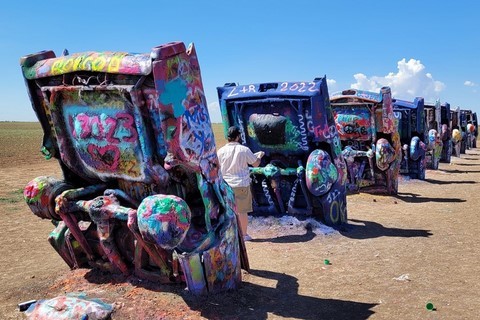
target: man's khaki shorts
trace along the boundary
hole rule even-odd
[[[249,213],[253,211],[252,206],[252,196],[250,186],[248,187],[236,187],[232,188],[234,192],[236,205],[237,207],[237,213],[241,214],[242,213]]]

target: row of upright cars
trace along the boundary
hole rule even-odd
[[[236,125],[242,129],[242,142],[254,151],[266,151],[259,168],[252,168],[254,197],[254,214],[288,214],[320,215],[328,225],[337,225],[347,222],[346,197],[347,192],[363,191],[376,193],[397,194],[399,175],[405,175],[412,178],[425,179],[426,168],[437,169],[439,162],[450,162],[452,153],[457,156],[467,148],[476,147],[476,138],[478,134],[476,113],[466,110],[451,110],[448,103],[425,103],[421,96],[409,101],[393,98],[389,87],[384,87],[378,92],[349,89],[329,95],[325,77],[309,82],[279,82],[242,85],[230,84],[217,88],[225,127]]]
[[[57,160],[64,176],[60,179],[46,176],[35,177],[24,189],[25,201],[35,216],[53,221],[55,227],[47,239],[70,268],[92,267],[139,276],[159,283],[186,283],[189,290],[195,294],[236,289],[241,282],[241,268],[250,269],[243,239],[238,233],[233,192],[220,175],[215,142],[194,44],[187,47],[183,42],[172,42],[155,47],[148,53],[92,51],[56,56],[53,51],[43,51],[22,57],[20,62],[29,98],[44,132],[41,149],[46,159]],[[242,134],[242,142],[255,152],[265,151],[261,166],[252,169],[253,206],[256,214],[315,217],[334,227],[347,222],[347,192],[360,190],[397,194],[399,172],[424,178],[426,165],[447,149],[437,148],[448,135],[440,135],[450,113],[448,109],[434,109],[434,118],[424,117],[429,108],[420,97],[413,102],[394,100],[389,87],[373,92],[350,89],[330,95],[325,76],[309,82],[278,82],[241,85],[231,83],[217,88],[225,132],[230,125],[238,125]],[[463,118],[459,114],[457,126],[461,127]],[[429,128],[432,119],[436,124]]]

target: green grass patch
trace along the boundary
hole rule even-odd
[[[23,189],[19,189],[9,193],[6,197],[0,197],[0,203],[5,203],[9,204],[18,203],[24,200],[23,195]]]

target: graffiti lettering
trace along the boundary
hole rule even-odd
[[[215,153],[215,144],[207,109],[204,105],[196,105],[185,111],[182,120],[181,133],[179,137],[179,144],[186,159],[202,167],[202,171],[206,176],[210,176],[211,167],[205,160],[211,155]]]
[[[299,113],[298,115],[300,127],[301,141],[301,149],[304,150],[308,150],[307,135],[304,120],[303,115]]]
[[[116,144],[122,141],[131,142],[135,142],[137,139],[137,133],[134,127],[134,119],[129,113],[119,113],[112,117],[105,115],[107,114],[95,115],[92,116],[84,113],[81,113],[76,115],[70,116],[69,122],[73,125],[73,137],[78,139],[88,139],[92,138],[99,141],[106,140],[110,143]]]
[[[331,190],[329,194],[328,195],[327,200],[330,204],[331,203],[335,200],[340,196],[340,191],[336,189],[335,190]]]
[[[116,53],[115,55],[108,57],[104,55],[84,55],[67,57],[58,59],[52,64],[51,69],[51,73],[55,75],[58,74],[68,73],[74,71],[80,70],[103,71],[114,72],[118,72],[123,58],[126,54],[124,53]]]
[[[332,138],[336,136],[336,127],[337,126],[333,125],[329,127],[328,127],[326,131],[325,129],[323,134],[326,139],[328,139]]]
[[[314,127],[314,132],[316,137],[317,137],[321,136],[323,132],[322,127],[323,126],[316,126],[318,127]]]
[[[367,144],[365,141],[351,140],[346,140],[345,142],[348,147],[349,145],[352,149],[357,150],[367,150]]]
[[[187,111],[185,112],[184,117],[186,119],[187,127],[190,129],[193,125],[194,124],[199,124],[205,122],[206,122],[210,125],[208,114],[205,108],[199,105],[195,105],[197,106],[192,107]]]
[[[243,93],[252,92],[256,92],[255,88],[256,87],[252,84],[248,86],[248,88],[247,90],[247,86],[243,86],[241,90],[239,91]]]
[[[305,113],[305,117],[307,121],[307,128],[310,133],[314,133],[314,129],[312,117],[310,113],[307,108]]]
[[[318,126],[314,128],[314,130],[315,136],[319,137],[323,137],[326,139],[330,139],[335,137],[336,135],[336,127],[337,126],[333,125],[329,127],[322,126]]]
[[[256,92],[255,86],[252,84],[251,84],[247,86],[244,85],[240,90],[239,87],[232,87],[231,91],[229,92],[228,97],[231,97],[239,95],[239,92],[245,93],[250,92]]]
[[[289,199],[288,204],[289,207],[293,207],[294,205],[295,199],[297,188],[299,181],[299,179],[296,179],[293,186],[291,190],[291,194]]]
[[[238,121],[241,135],[241,141],[246,142],[246,136],[243,124],[243,119],[242,121],[241,117],[238,117]]]
[[[280,90],[281,92],[290,91],[297,91],[301,93],[306,91],[313,92],[319,91],[320,90],[315,88],[315,83],[313,82],[306,83],[304,82],[296,82],[294,83],[282,82],[280,86]]]
[[[269,205],[273,207],[275,204],[271,196],[268,188],[267,181],[265,178],[261,183],[262,187],[262,189]]]
[[[347,124],[343,124],[343,132],[347,134],[364,135],[368,135],[368,132],[366,127],[365,126],[361,126],[357,123],[349,123]]]
[[[342,222],[346,222],[346,207],[344,202],[342,200],[341,202],[333,201],[330,207],[330,217],[331,221],[335,224],[340,220]]]

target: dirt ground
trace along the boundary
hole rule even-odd
[[[247,243],[251,273],[243,273],[243,286],[237,291],[197,298],[185,291],[183,286],[160,286],[132,277],[127,278],[85,269],[71,271],[48,243],[47,236],[53,228],[52,224],[33,215],[22,199],[23,187],[33,178],[43,174],[62,178],[56,161],[45,161],[37,151],[41,140],[38,128],[25,135],[26,128],[17,132],[13,126],[0,126],[0,244],[0,319],[25,319],[24,315],[17,310],[17,304],[26,300],[52,298],[70,292],[82,292],[116,305],[111,319],[385,319],[478,319],[480,315],[480,252],[479,239],[480,149],[469,150],[460,158],[453,158],[452,164],[441,164],[438,171],[429,170],[425,181],[401,179],[398,197],[361,194],[348,196],[348,226],[343,230],[304,228],[305,224],[297,224],[269,219],[252,219],[249,232],[255,240]],[[426,309],[427,301],[434,304],[434,312]]]

